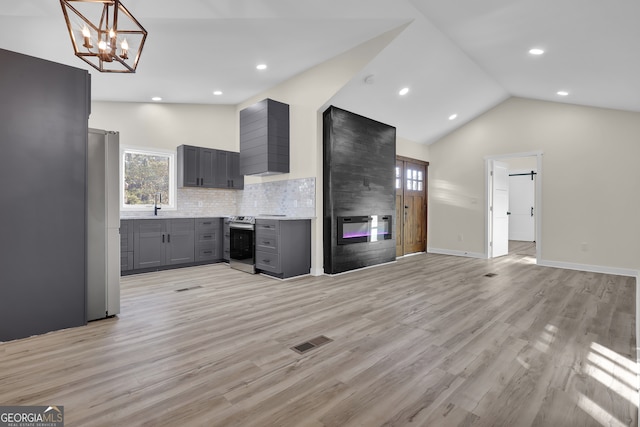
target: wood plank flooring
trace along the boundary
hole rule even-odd
[[[122,277],[122,314],[116,318],[93,322],[82,327],[0,344],[0,405],[64,405],[67,426],[368,426],[637,426],[637,385],[635,355],[635,279],[624,277],[535,266],[530,251],[522,248],[493,261],[429,254],[409,256],[395,263],[331,277],[306,277],[283,281],[233,270],[222,264]],[[323,334],[334,341],[300,355],[289,348]]]

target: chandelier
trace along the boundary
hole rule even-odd
[[[64,16],[75,54],[100,72],[135,73],[147,34],[147,32],[119,0],[60,0]]]

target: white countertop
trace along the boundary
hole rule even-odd
[[[277,220],[311,220],[316,218],[314,217],[302,217],[290,216],[270,215],[260,215],[254,217],[258,220],[262,219]]]

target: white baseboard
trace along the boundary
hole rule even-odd
[[[426,252],[428,253],[457,256],[472,258],[488,259],[487,258],[486,254],[473,252],[444,249],[428,247]]]
[[[310,275],[313,276],[320,276],[324,275],[324,269],[322,268],[311,268],[310,271]]]
[[[542,266],[559,268],[582,271],[599,273],[634,277],[638,277],[639,272],[637,270],[602,266],[555,261],[543,260],[539,259],[537,262],[538,265]]]

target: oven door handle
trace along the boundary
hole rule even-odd
[[[231,228],[229,229],[235,229],[250,230],[254,230],[255,226],[253,224],[237,223],[230,223],[229,227]]]

